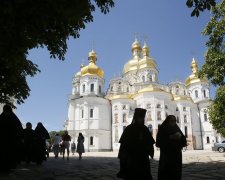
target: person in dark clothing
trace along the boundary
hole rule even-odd
[[[79,155],[79,160],[83,159],[82,158],[82,153],[86,152],[85,151],[84,146],[84,141],[85,139],[82,133],[79,133],[77,141],[77,151],[76,151]]]
[[[173,115],[169,115],[161,125],[158,131],[156,139],[156,146],[160,148],[160,155],[158,173],[158,180],[181,180],[182,172],[182,148],[187,145],[186,137],[185,137],[180,129],[176,123],[176,117]]]
[[[14,113],[10,105],[4,105],[3,110],[3,111],[0,116],[0,135],[1,139],[0,158],[1,167],[0,169],[0,173],[9,173],[12,168],[16,168],[17,164],[20,163],[21,157],[22,138],[23,128],[21,123],[17,116]]]
[[[63,151],[63,158],[64,160],[65,150],[66,148],[67,152],[67,160],[69,160],[69,153],[70,153],[69,149],[70,145],[71,137],[68,133],[68,130],[67,132],[66,130],[62,136]]]
[[[47,160],[46,155],[46,139],[50,139],[49,133],[48,132],[41,122],[40,121],[37,125],[36,129],[35,127],[35,133],[37,138],[36,141],[35,149],[36,147],[35,153],[36,163],[39,165],[41,165],[44,160],[46,161]]]
[[[126,127],[119,141],[120,143],[120,147],[118,157],[120,160],[120,170],[116,177],[118,177],[127,180],[131,180],[129,179],[136,180],[152,180],[152,178],[150,166],[150,161],[149,157],[150,155],[152,159],[154,155],[154,148],[153,146],[155,142],[149,130],[144,124],[146,110],[141,108],[136,108],[134,114],[132,123]]]
[[[36,137],[35,135],[35,131],[32,128],[32,124],[29,122],[26,123],[26,129],[25,127],[23,135],[24,143],[24,159],[27,164],[28,164],[32,161],[34,161],[34,156],[35,148],[34,150]]]

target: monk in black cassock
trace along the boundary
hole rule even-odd
[[[26,125],[26,127],[23,132],[24,133],[23,137],[24,135],[24,159],[28,165],[30,162],[35,160],[34,155],[35,150],[35,146],[36,142],[35,142],[37,138],[36,137],[35,132],[32,128],[32,124],[29,122],[27,122]]]
[[[39,122],[36,127],[35,129],[35,133],[37,140],[36,138],[36,143],[35,147],[36,147],[35,151],[36,163],[39,165],[41,165],[43,161],[46,161],[47,160],[46,155],[46,139],[50,139],[50,136],[48,132],[41,122]]]
[[[141,108],[136,108],[134,114],[132,123],[126,127],[120,139],[120,147],[118,157],[120,160],[120,171],[117,175],[117,177],[127,180],[152,180],[152,177],[150,167],[150,161],[149,157],[150,155],[152,159],[154,155],[154,149],[153,145],[155,142],[148,128],[144,125],[144,121],[146,112],[146,110]]]
[[[182,172],[182,148],[187,145],[186,137],[185,137],[180,129],[176,123],[176,117],[172,115],[169,115],[161,125],[158,131],[157,137],[156,140],[156,146],[160,148],[160,155],[158,173],[158,180],[181,180]]]
[[[3,110],[3,111],[0,116],[0,135],[1,139],[0,156],[0,162],[1,164],[0,173],[9,173],[12,168],[16,168],[17,164],[19,163],[21,159],[21,155],[22,139],[23,128],[21,123],[17,116],[14,113],[10,105],[4,105]]]

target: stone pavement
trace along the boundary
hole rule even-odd
[[[49,159],[40,166],[33,164],[27,165],[23,163],[20,165],[8,175],[0,175],[0,180],[96,180],[94,179],[103,180],[120,180],[115,176],[119,169],[119,162],[117,158],[117,152],[90,152],[84,153],[83,160],[78,160],[77,154],[70,157],[70,160],[63,160],[61,156],[56,160],[51,153]],[[225,153],[221,153],[203,150],[197,151],[192,151],[188,150],[188,151],[183,152],[183,180],[225,180]],[[158,179],[157,178],[157,171],[158,165],[159,153],[160,152],[156,151],[154,160],[151,161],[151,165],[152,173],[154,180]]]

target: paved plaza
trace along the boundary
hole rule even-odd
[[[54,158],[52,153],[50,153],[50,158],[40,166],[33,164],[27,165],[23,163],[20,165],[8,175],[0,175],[0,180],[92,180],[96,179],[101,180],[120,180],[115,176],[119,169],[119,162],[117,158],[117,152],[90,152],[84,153],[83,160],[78,160],[77,154],[70,157],[70,160],[63,160],[61,156],[57,159]],[[203,150],[193,151],[188,150],[183,153],[183,180],[225,180],[225,153],[221,153]],[[158,179],[157,178],[157,170],[159,157],[159,153],[160,152],[156,151],[154,160],[151,161],[151,167],[154,180]]]

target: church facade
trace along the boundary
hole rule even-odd
[[[161,84],[158,79],[159,72],[155,60],[149,54],[149,48],[145,42],[142,48],[140,44],[136,38],[132,45],[132,57],[124,66],[122,75],[111,79],[109,83],[109,87],[106,93],[103,92],[104,82],[104,72],[101,68],[97,66],[97,55],[93,49],[88,56],[89,64],[80,66],[80,71],[74,75],[72,85],[72,93],[69,98],[68,103],[68,118],[65,122],[64,127],[72,137],[76,143],[78,135],[81,131],[85,138],[84,144],[86,151],[117,151],[119,148],[119,139],[124,130],[131,122],[135,108],[138,107],[147,109],[145,124],[149,129],[155,139],[158,129],[163,121],[168,115],[172,114],[176,116],[178,125],[187,138],[188,144],[188,149],[211,149],[212,143],[220,141],[221,137],[216,133],[209,121],[208,116],[208,107],[212,102],[210,95],[209,83],[206,78],[200,79],[198,76],[198,68],[197,61],[193,58],[191,64],[191,69],[192,73],[187,78],[185,82],[176,81],[168,83],[167,85]]]

